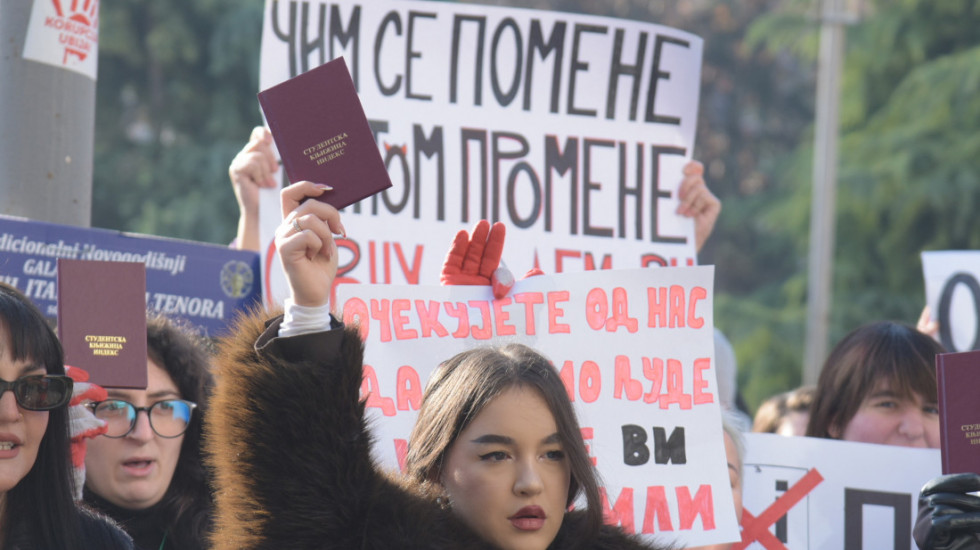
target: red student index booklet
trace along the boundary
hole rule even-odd
[[[393,186],[344,60],[340,57],[259,93],[258,98],[281,157],[284,170],[291,183],[305,180],[329,185],[334,189],[317,198],[339,209]]]
[[[145,263],[73,260],[58,259],[58,333],[64,349],[66,364],[84,369],[90,376],[90,381],[105,387],[146,389],[147,383],[146,289]]]
[[[980,399],[977,398],[976,389],[980,380],[980,351],[968,351],[968,352],[940,354],[936,356],[936,364],[941,445],[942,474],[965,473],[980,473]]]

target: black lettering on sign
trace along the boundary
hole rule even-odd
[[[903,493],[891,493],[845,488],[845,494],[844,513],[845,517],[845,539],[844,550],[861,550],[863,546],[863,514],[865,505],[875,505],[893,508],[894,514],[894,532],[893,536],[894,548],[911,548],[911,495]]]
[[[975,350],[980,349],[980,285],[971,273],[959,272],[950,277],[945,284],[941,293],[938,309],[938,318],[941,343],[949,352]],[[950,317],[953,294],[958,284],[964,284],[973,297],[973,308],[976,330],[973,341],[966,350],[956,349],[952,337],[952,323]]]
[[[653,427],[654,443],[654,459],[656,464],[666,464],[671,463],[681,465],[686,463],[685,429],[681,427],[675,427],[668,438],[666,434],[666,429],[662,427]],[[632,424],[622,426],[624,464],[635,466],[646,464],[650,457],[650,451],[646,444],[648,438],[644,428]]]
[[[632,466],[641,465],[647,463],[649,459],[649,450],[645,444],[647,440],[647,436],[644,428],[636,425],[622,425],[624,459],[624,463]]]
[[[669,463],[678,464],[686,464],[685,431],[683,427],[676,427],[671,433],[669,439],[666,435],[666,430],[661,427],[653,427],[656,464],[665,464]]]

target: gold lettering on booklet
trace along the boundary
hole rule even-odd
[[[348,135],[346,131],[329,138],[303,150],[303,154],[309,157],[310,161],[315,162],[318,166],[330,161],[344,154],[346,150]]]
[[[88,343],[93,355],[98,356],[118,356],[123,349],[126,342],[126,337],[120,336],[86,335],[84,340]]]

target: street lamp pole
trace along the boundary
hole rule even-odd
[[[845,24],[851,22],[845,14],[845,0],[823,0],[822,5],[816,105],[815,135],[808,274],[808,298],[803,379],[804,384],[815,384],[828,351],[829,314],[832,291],[833,257],[835,238],[835,210],[838,158],[838,129],[840,84],[845,38]]]

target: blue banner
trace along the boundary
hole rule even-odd
[[[217,245],[106,230],[81,228],[4,216],[0,216],[0,280],[18,289],[35,302],[44,314],[53,319],[57,317],[57,262],[59,258],[86,260],[140,262],[146,265],[146,287],[147,308],[190,321],[209,336],[220,336],[238,311],[260,302],[259,257],[257,253],[231,249]]]

